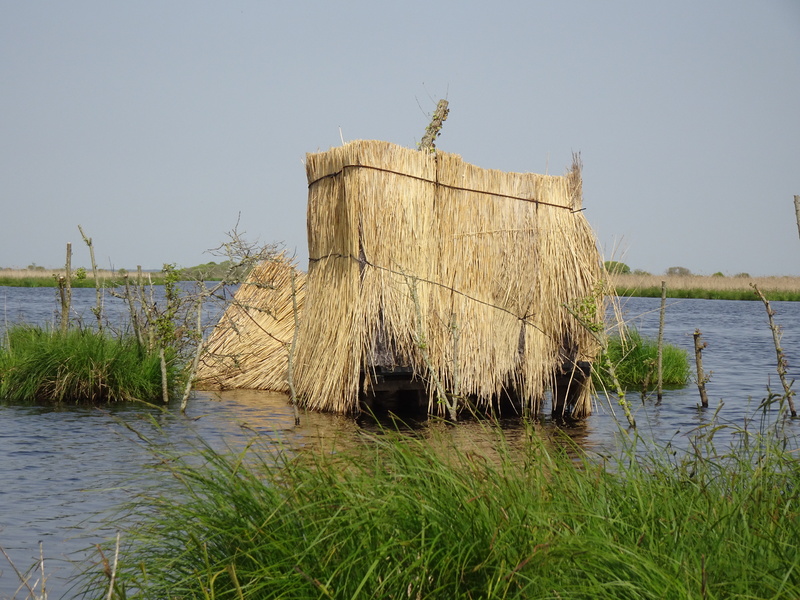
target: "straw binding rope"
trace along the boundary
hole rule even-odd
[[[339,176],[347,169],[354,168],[360,168],[373,170],[401,176],[433,184],[439,186],[454,190],[480,194],[534,203],[538,205],[555,207],[567,210],[572,213],[583,211],[586,208],[575,209],[569,206],[547,202],[533,198],[528,198],[499,193],[456,186],[442,183],[438,181],[393,170],[369,165],[355,164],[348,164],[338,171],[323,176],[316,179],[308,184],[309,188],[322,180]]]
[[[416,276],[411,276],[416,280],[445,289],[477,303],[499,310],[508,314],[546,335],[552,339],[552,337],[538,326],[528,320],[531,315],[527,314],[520,316],[505,308],[476,298],[458,290],[449,285]],[[331,253],[321,257],[309,257],[309,263],[318,262],[329,259],[347,259],[355,261],[361,265],[365,265],[397,275],[406,275],[405,273],[371,263],[365,256],[356,257],[349,255],[335,253]]]

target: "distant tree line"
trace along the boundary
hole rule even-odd
[[[625,275],[630,274],[648,276],[652,274],[648,272],[640,269],[632,270],[629,265],[619,261],[605,261],[604,265],[607,272],[613,275]],[[692,276],[693,274],[690,269],[680,266],[674,266],[666,269],[664,274],[667,276]],[[741,272],[732,276],[736,278],[751,278],[750,274],[746,272]],[[714,277],[726,277],[720,270],[712,275]]]

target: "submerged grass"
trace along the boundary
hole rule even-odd
[[[158,353],[147,351],[139,345],[134,337],[125,335],[113,336],[91,329],[71,329],[65,332],[26,325],[15,325],[8,330],[0,350],[0,400],[17,402],[45,402],[64,403],[128,401],[132,400],[155,401],[161,397],[161,367]],[[175,369],[168,359],[168,378],[175,379]]]
[[[468,452],[447,442],[389,434],[365,438],[360,445],[331,452],[307,448],[277,455],[270,441],[255,438],[243,453],[219,453],[204,445],[196,454],[157,451],[159,467],[166,470],[173,485],[142,495],[133,506],[118,570],[114,572],[114,598],[290,598],[616,598],[787,598],[800,596],[800,503],[800,466],[779,436],[754,436],[744,431],[736,448],[721,455],[713,447],[714,428],[709,428],[704,443],[696,443],[690,452],[680,455],[668,450],[644,452],[633,443],[618,460],[599,460],[563,442],[554,444],[532,431],[523,447],[509,448],[498,430],[496,454]],[[104,596],[110,581],[101,575],[89,585],[89,597]]]

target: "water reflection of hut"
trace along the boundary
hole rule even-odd
[[[421,403],[429,412],[444,414],[450,404],[494,410],[503,406],[538,413],[548,389],[553,390],[553,409],[579,418],[592,410],[584,374],[599,348],[585,320],[595,323],[602,313],[599,286],[602,266],[594,236],[583,215],[580,167],[577,160],[566,176],[510,173],[478,168],[447,152],[425,153],[378,141],[355,141],[329,151],[307,155],[309,268],[306,276],[285,261],[268,262],[255,270],[209,339],[207,358],[197,374],[202,386],[287,390],[287,359],[295,328],[291,280],[294,271],[298,322],[292,378],[300,404],[311,409],[353,413],[366,401],[389,395],[404,402]]]

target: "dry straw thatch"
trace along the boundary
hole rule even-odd
[[[294,382],[300,402],[308,408],[340,412],[357,412],[360,394],[369,388],[375,364],[390,360],[413,369],[415,376],[427,384],[430,413],[443,413],[433,382],[485,409],[505,394],[511,394],[523,409],[538,412],[546,391],[566,363],[594,360],[598,344],[581,319],[597,322],[602,312],[602,294],[598,289],[603,269],[595,238],[582,213],[580,165],[576,162],[566,177],[511,173],[478,168],[449,153],[422,153],[381,141],[355,141],[329,151],[307,155],[309,268],[302,295],[303,304],[295,356]],[[237,348],[245,354],[237,359],[241,372],[224,385],[284,389],[286,346],[294,318],[274,319],[282,333],[248,330],[243,318],[233,316],[242,339],[233,340],[228,329],[214,351],[235,355]],[[590,412],[589,390],[582,385],[571,414],[580,418]],[[247,302],[257,305],[268,294],[256,288],[244,290],[254,296]],[[251,350],[259,345],[276,349],[262,352],[262,363]]]
[[[304,296],[305,273],[299,272],[283,254],[256,266],[236,293],[235,297],[208,339],[203,356],[195,374],[195,387],[203,389],[265,389],[282,392],[288,392],[286,372],[287,359],[295,328],[295,318],[292,298],[293,276],[297,305],[301,308]]]

